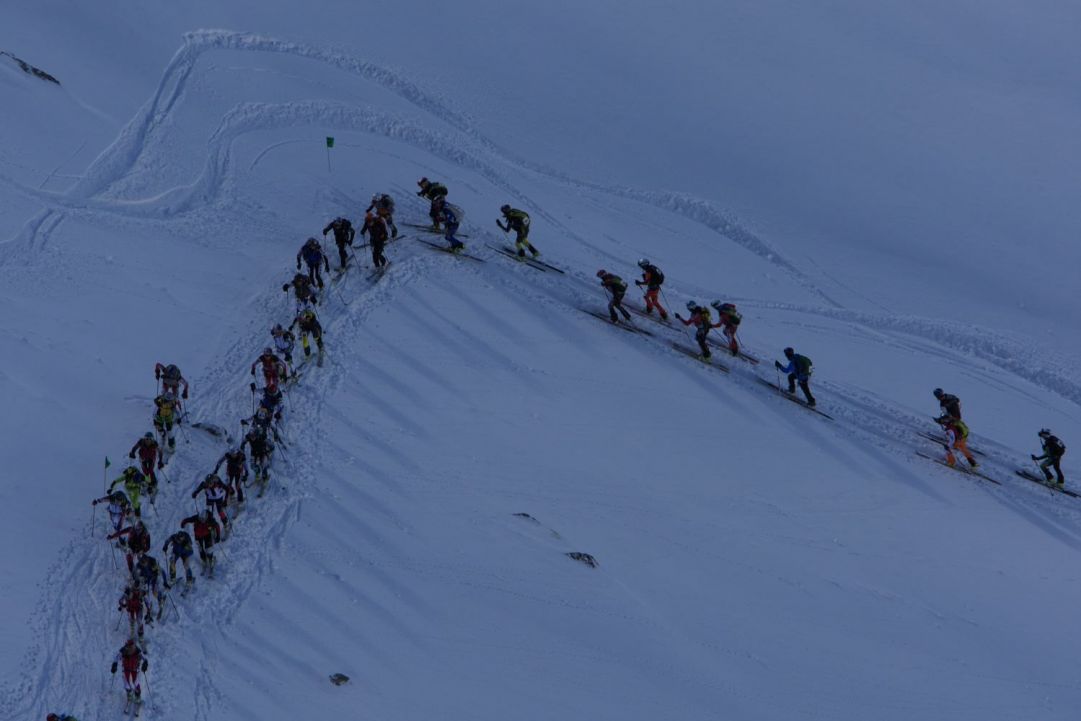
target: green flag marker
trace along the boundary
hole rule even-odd
[[[334,147],[334,143],[335,139],[331,136],[327,136],[326,139],[326,148],[330,148]]]

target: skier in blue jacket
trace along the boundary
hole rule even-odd
[[[298,252],[296,258],[296,268],[300,271],[302,258],[308,268],[308,276],[312,283],[321,288],[325,286],[320,271],[321,264],[329,273],[329,261],[316,238],[310,237]]]

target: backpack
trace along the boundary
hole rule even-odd
[[[1066,447],[1062,441],[1055,436],[1049,436],[1047,440],[1047,451],[1050,456],[1055,457],[1060,457],[1064,455],[1066,450]]]
[[[647,270],[650,274],[650,283],[659,286],[664,282],[665,278],[664,274],[654,265],[647,266]]]
[[[795,364],[796,370],[803,374],[808,376],[811,375],[813,363],[808,357],[797,354],[795,357]]]
[[[174,364],[169,364],[164,370],[163,375],[164,379],[171,381],[177,381],[181,378],[181,373],[178,367]]]

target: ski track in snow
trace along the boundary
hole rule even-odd
[[[1013,340],[977,328],[916,317],[878,315],[846,310],[819,290],[799,268],[714,205],[686,195],[589,184],[510,157],[472,130],[465,117],[388,69],[333,52],[244,33],[201,31],[190,34],[168,65],[153,97],[70,190],[58,193],[23,187],[4,177],[1,181],[45,205],[13,239],[24,263],[47,247],[50,235],[67,216],[100,214],[151,223],[167,222],[228,200],[233,142],[251,132],[315,125],[369,133],[397,140],[475,172],[517,198],[527,199],[497,168],[502,165],[524,169],[582,191],[635,201],[694,221],[775,265],[822,298],[831,307],[815,308],[748,299],[744,304],[772,312],[817,315],[869,329],[925,353],[950,353],[955,360],[973,356],[1081,405],[1081,389],[1066,364],[1040,365],[1047,356]],[[198,578],[194,592],[168,609],[165,623],[148,631],[150,669],[147,712],[182,713],[175,699],[192,697],[197,719],[217,719],[225,694],[216,684],[214,633],[205,632],[201,658],[183,658],[182,639],[198,626],[204,631],[237,623],[238,609],[273,571],[290,527],[302,517],[304,499],[336,481],[315,474],[321,455],[341,453],[313,429],[325,407],[322,399],[346,384],[350,372],[334,355],[334,338],[362,334],[368,314],[414,283],[442,272],[451,260],[404,240],[388,276],[369,284],[344,307],[331,294],[326,323],[329,350],[325,367],[290,391],[286,415],[287,449],[275,458],[271,487],[264,499],[251,499],[224,545],[217,579]],[[865,441],[863,452],[897,470],[896,477],[935,497],[941,483],[972,484],[971,492],[989,494],[1053,536],[1081,549],[1081,506],[1069,505],[1007,472],[1019,454],[1006,447],[976,439],[988,454],[987,465],[1005,485],[989,486],[912,458],[913,449],[934,447],[914,434],[920,424],[914,416],[858,389],[822,381],[836,424],[812,416],[760,388],[754,371],[731,359],[732,373],[724,378],[669,349],[667,342],[684,334],[636,319],[656,337],[635,337],[615,328],[604,330],[574,308],[599,305],[596,284],[585,274],[571,270],[562,278],[490,257],[487,266],[462,262],[453,272],[478,277],[507,291],[522,313],[539,313],[539,320],[571,342],[605,333],[629,352],[666,354],[674,369],[726,404],[743,403],[730,392],[736,387],[758,395],[758,402],[782,424],[798,425],[842,457],[852,452],[839,439],[855,435]],[[107,197],[152,148],[184,96],[202,55],[221,50],[286,54],[317,61],[376,83],[458,130],[460,137],[431,131],[416,121],[333,102],[241,103],[225,114],[208,140],[204,169],[194,181],[141,201]],[[113,629],[123,559],[98,538],[78,537],[47,571],[42,606],[32,621],[39,641],[26,660],[26,675],[0,699],[5,718],[27,718],[57,707],[70,707],[91,718],[111,717],[119,703],[119,685],[102,676],[92,710],[83,694],[95,685],[122,639]],[[252,317],[249,329],[200,381],[199,417],[233,428],[233,419],[249,414],[246,370],[275,317]],[[221,444],[189,428],[189,443],[182,442],[166,469],[172,483],[162,483],[157,510],[148,513],[158,547],[190,506],[189,489],[223,451]],[[452,318],[437,315],[429,330],[457,354],[485,356],[513,369],[514,363],[485,338],[457,327],[458,336],[439,329],[456,327]],[[576,549],[538,520],[510,518],[506,528],[561,553]],[[186,663],[200,668],[194,689],[183,688],[179,676],[156,670]],[[371,512],[402,529],[408,524],[370,492]],[[517,330],[501,316],[476,305],[501,334],[512,338]],[[270,287],[250,305],[279,308],[280,293]],[[395,451],[366,429],[354,428],[358,437],[389,454]],[[394,480],[373,478],[390,494],[409,496]],[[498,236],[470,226],[477,246]],[[571,237],[577,237],[542,208],[536,210]],[[369,365],[380,382],[394,384],[394,378]],[[355,289],[364,281],[354,273],[344,280]],[[425,374],[440,373],[430,362],[417,369]],[[409,429],[410,418],[397,411],[399,424]],[[390,416],[397,412],[386,402],[380,409]],[[398,455],[403,468],[413,462]],[[374,389],[369,401],[381,403]]]

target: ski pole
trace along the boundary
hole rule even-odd
[[[96,534],[96,511],[97,503],[92,504],[92,524],[91,537],[93,538]]]
[[[149,682],[148,677],[145,671],[141,671],[145,684],[146,682],[147,690],[148,695],[150,692],[150,686]]]
[[[252,411],[253,418],[255,414],[255,396],[256,386],[255,382],[251,382],[249,385],[251,393]]]

